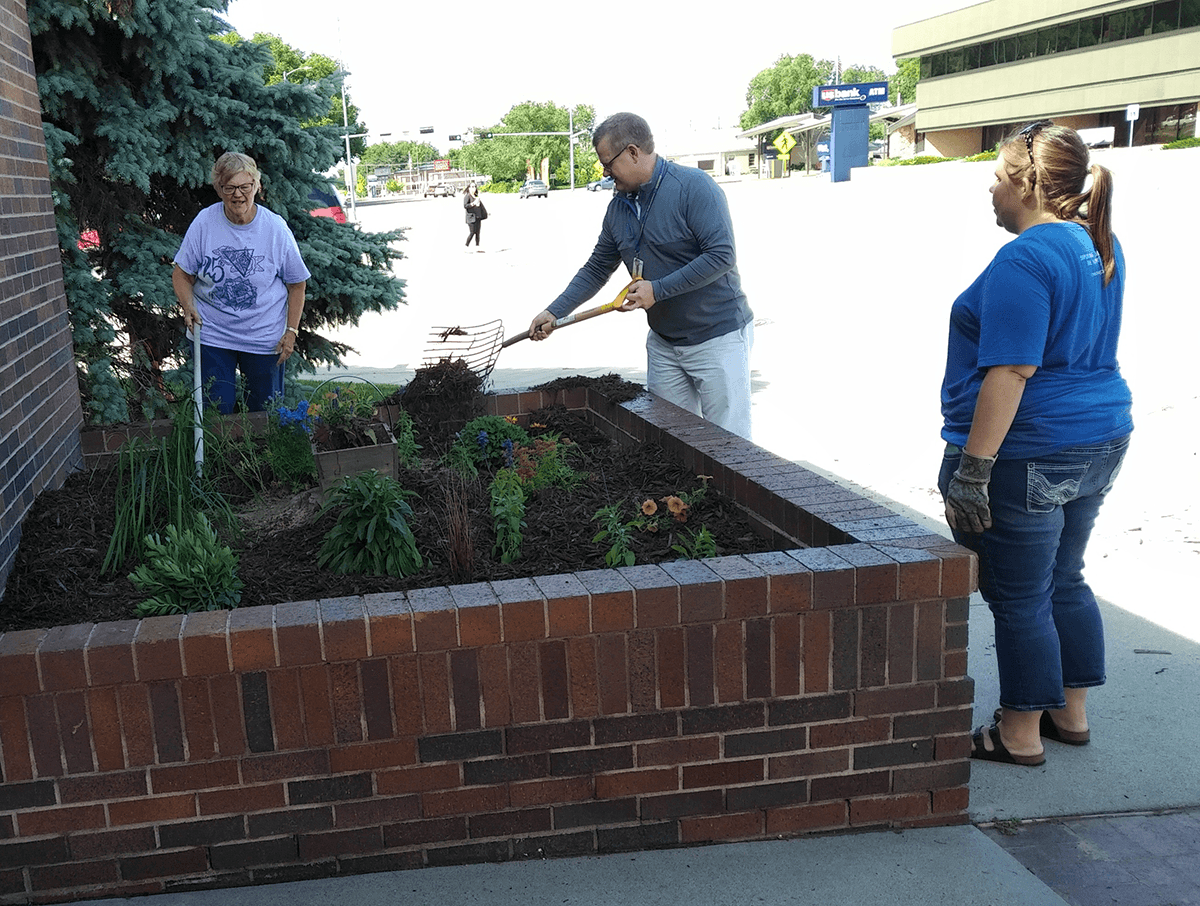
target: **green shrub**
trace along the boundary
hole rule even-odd
[[[694,533],[684,528],[679,528],[678,542],[670,548],[679,555],[679,559],[703,559],[717,556],[717,547],[715,538],[706,526],[701,526],[700,530]]]
[[[941,163],[955,160],[955,158],[949,158],[933,155],[920,155],[910,158],[903,158],[898,160],[896,165],[901,166],[910,166]]]
[[[620,504],[613,504],[602,508],[593,517],[593,521],[600,521],[603,527],[593,538],[593,543],[609,542],[609,548],[605,555],[605,564],[611,568],[621,566],[633,566],[636,558],[631,546],[632,542],[632,524],[622,520]]]
[[[154,533],[144,539],[148,557],[128,577],[137,588],[149,592],[151,596],[137,606],[138,616],[142,617],[234,608],[240,604],[243,583],[237,575],[238,559],[229,547],[221,544],[216,532],[203,514],[198,514],[193,526],[182,530],[173,524],[167,526],[164,540]]]
[[[410,415],[406,411],[401,410],[393,428],[393,433],[396,441],[398,458],[401,465],[406,468],[413,468],[419,465],[419,453],[422,448],[415,438],[414,425]]]
[[[408,520],[414,515],[405,498],[409,495],[396,480],[371,470],[343,480],[334,491],[323,512],[342,507],[335,525],[326,536],[318,555],[318,566],[343,574],[385,575],[399,577],[411,576],[422,568],[423,562]]]
[[[1197,147],[1200,147],[1200,136],[1195,137],[1183,138],[1165,144],[1162,146],[1164,150],[1172,150]]]
[[[572,442],[561,440],[557,435],[549,434],[532,439],[529,444],[515,447],[506,459],[511,459],[511,466],[516,472],[524,488],[531,490],[553,487],[569,490],[578,486],[583,480],[583,476],[573,468],[568,460],[571,455],[577,453],[578,449]]]
[[[142,555],[146,537],[172,524],[181,530],[193,528],[201,514],[229,531],[237,531],[237,521],[230,504],[218,489],[215,481],[206,474],[197,475],[195,459],[194,404],[189,398],[174,403],[172,428],[168,436],[150,441],[131,438],[121,450],[118,457],[114,529],[100,570],[106,574],[117,569],[131,557]],[[214,448],[217,441],[211,425],[216,411],[211,408],[205,415],[202,430],[206,449]]]
[[[998,155],[998,151],[994,149],[981,152],[980,153],[962,158],[966,162],[989,161],[993,161],[997,159]]]
[[[457,469],[463,460],[469,460],[476,468],[488,466],[498,467],[508,465],[513,447],[529,443],[529,434],[518,424],[500,416],[480,416],[468,422],[457,434],[447,457],[447,463]]]
[[[307,400],[301,400],[295,409],[289,409],[280,403],[269,410],[267,434],[267,460],[276,479],[297,491],[312,485],[317,473],[310,435],[312,423]]]
[[[495,552],[504,564],[513,563],[519,558],[522,539],[522,531],[525,527],[525,498],[520,479],[512,469],[505,468],[498,471],[490,487],[491,501],[490,509],[496,536]]]

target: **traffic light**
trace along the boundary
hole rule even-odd
[[[419,127],[419,134],[432,134],[434,131],[434,127],[430,126],[428,127]]]
[[[457,134],[452,134],[448,136],[448,141],[461,141],[461,135]]]

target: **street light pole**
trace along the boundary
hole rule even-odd
[[[295,72],[304,70],[311,69],[311,65],[306,64],[291,70],[285,71],[281,77],[281,81],[288,81],[288,76]]]

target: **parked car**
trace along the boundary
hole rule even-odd
[[[604,191],[614,189],[615,182],[612,176],[605,176],[600,179],[590,182],[586,187],[588,191]]]
[[[311,205],[310,214],[315,217],[326,217],[334,219],[338,223],[346,223],[347,219],[339,197],[332,185],[314,189],[310,192],[309,199]]]
[[[548,197],[549,187],[543,180],[527,180],[522,186],[519,192],[519,197],[522,198],[539,196],[544,197]]]
[[[455,190],[451,185],[443,184],[430,185],[425,188],[424,197],[435,196],[442,196],[446,197],[453,196],[457,194]]]

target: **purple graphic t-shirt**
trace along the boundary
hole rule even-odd
[[[293,235],[281,216],[257,204],[254,219],[247,225],[232,224],[225,215],[223,203],[218,202],[201,211],[188,229],[174,263],[196,279],[193,288],[195,303],[202,320],[201,342],[208,346],[260,354],[271,354],[286,329],[287,284],[303,282],[311,276],[302,259]]]

